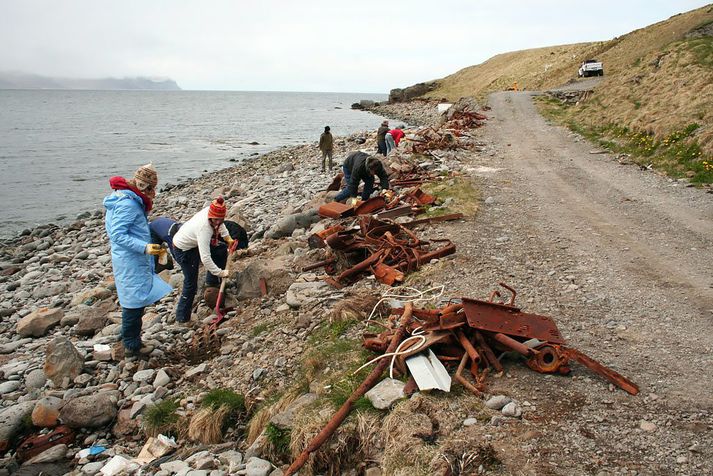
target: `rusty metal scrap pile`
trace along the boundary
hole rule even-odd
[[[515,352],[524,356],[526,365],[537,372],[552,374],[556,373],[567,375],[570,371],[569,360],[575,360],[634,396],[639,392],[638,387],[631,381],[566,344],[555,323],[550,317],[522,312],[514,303],[516,292],[501,282],[512,294],[509,304],[494,301],[501,294],[495,290],[487,301],[466,298],[462,298],[460,303],[451,304],[441,309],[413,309],[413,318],[405,330],[410,334],[422,335],[423,339],[407,343],[396,358],[397,367],[403,374],[407,373],[405,359],[428,349],[432,350],[443,364],[457,367],[454,379],[479,396],[485,388],[485,379],[491,368],[500,373],[504,369],[499,359],[505,352]],[[391,327],[379,335],[365,334],[363,345],[373,351],[383,353],[397,331],[398,327]],[[416,391],[416,384],[412,376],[406,389]],[[467,366],[473,379],[472,383],[462,374]],[[396,316],[403,314],[403,309],[396,309],[391,312]]]
[[[416,154],[423,154],[428,153],[432,150],[449,150],[468,147],[469,143],[466,139],[468,136],[468,130],[482,126],[487,117],[481,113],[464,110],[457,110],[448,115],[449,119],[439,128],[427,127],[417,130],[413,135],[408,137],[407,141],[407,150]]]
[[[313,269],[324,266],[327,273],[332,275],[324,280],[338,288],[352,283],[361,278],[365,273],[371,272],[381,282],[388,285],[402,282],[406,273],[412,272],[431,260],[455,253],[455,245],[449,240],[436,240],[426,241],[421,239],[407,227],[393,222],[380,220],[370,215],[361,215],[353,226],[336,225],[310,237],[309,243],[311,247],[329,247],[330,255],[326,260],[308,267],[304,270]],[[337,266],[338,262],[348,263],[345,269],[338,273]]]

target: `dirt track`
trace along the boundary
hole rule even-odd
[[[537,112],[530,93],[504,93],[493,94],[487,127],[483,127],[484,149],[474,156],[470,169],[483,192],[484,205],[470,231],[452,230],[460,235],[457,244],[469,271],[452,285],[468,296],[504,280],[520,291],[517,302],[526,311],[552,315],[569,343],[629,377],[641,386],[641,393],[636,398],[611,388],[580,366],[575,366],[575,378],[545,377],[514,365],[510,369],[512,379],[494,380],[489,393],[505,392],[516,398],[536,403],[536,409],[522,423],[534,431],[526,440],[514,439],[511,431],[501,432],[494,439],[522,456],[520,474],[631,474],[712,474],[713,384],[713,264],[709,257],[713,239],[713,196],[632,165],[621,165],[608,154],[590,154],[593,146],[565,129],[548,124]],[[656,424],[654,431],[641,430],[641,419]]]

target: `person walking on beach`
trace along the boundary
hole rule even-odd
[[[217,242],[222,238],[230,248],[234,241],[224,223],[226,212],[226,206],[222,197],[218,197],[207,207],[198,212],[178,229],[172,239],[174,260],[181,266],[184,277],[182,292],[176,310],[176,321],[180,323],[188,323],[190,319],[193,303],[198,286],[198,271],[201,261],[206,269],[206,285],[210,287],[218,287],[220,278],[228,278],[228,272],[225,268],[227,260],[227,250],[221,253]]]
[[[105,226],[110,241],[112,264],[116,288],[122,310],[122,324],[121,335],[125,356],[134,357],[150,353],[153,349],[149,346],[142,345],[141,337],[142,319],[145,307],[156,302],[171,292],[172,288],[154,273],[154,257],[161,253],[161,246],[152,243],[147,215],[152,207],[152,200],[156,197],[157,173],[152,164],[139,167],[131,181],[121,177],[111,177],[109,182],[113,192],[104,199],[103,204],[106,210]]]
[[[389,190],[389,184],[388,176],[381,161],[379,159],[364,152],[359,151],[350,153],[342,165],[346,187],[335,197],[335,201],[342,201],[348,198],[357,196],[360,182],[364,181],[364,188],[361,196],[362,200],[367,200],[373,192],[374,186],[374,175],[378,176],[380,180],[380,185],[382,190]]]
[[[330,171],[333,167],[333,137],[330,131],[330,126],[325,126],[324,131],[320,137],[319,144],[319,148],[322,153],[322,170],[323,174],[326,171],[325,166],[326,159],[328,158],[328,166]]]
[[[389,124],[388,120],[384,120],[381,125],[377,131],[377,143],[378,153],[386,156],[387,154],[386,135],[389,131]]]

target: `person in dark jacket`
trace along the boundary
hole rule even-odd
[[[388,120],[384,120],[382,124],[377,131],[377,143],[378,153],[386,156],[387,154],[386,135],[389,131],[389,124]]]
[[[380,180],[380,185],[382,190],[389,190],[389,184],[388,176],[381,161],[379,159],[364,152],[359,151],[350,153],[342,165],[346,186],[335,198],[336,201],[342,201],[348,198],[357,196],[359,185],[362,180],[364,183],[364,188],[361,196],[362,200],[368,200],[374,189],[374,175],[378,176]]]
[[[322,172],[325,172],[326,160],[328,157],[328,162],[329,170],[331,170],[333,166],[333,137],[330,131],[330,127],[325,125],[324,131],[320,137],[319,144],[319,148],[322,153]]]

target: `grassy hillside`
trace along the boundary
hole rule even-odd
[[[488,93],[506,89],[516,81],[521,89],[542,90],[558,86],[575,79],[578,66],[584,59],[595,58],[604,63],[605,73],[603,80],[588,99],[574,106],[559,105],[560,111],[553,111],[555,104],[548,104],[550,114],[582,132],[623,148],[675,176],[686,175],[698,182],[713,182],[713,53],[713,4],[682,14],[605,42],[574,44],[506,53],[496,56],[481,64],[464,69],[439,81],[439,87],[428,94],[429,97],[455,100],[463,96],[474,96],[482,100]]]

